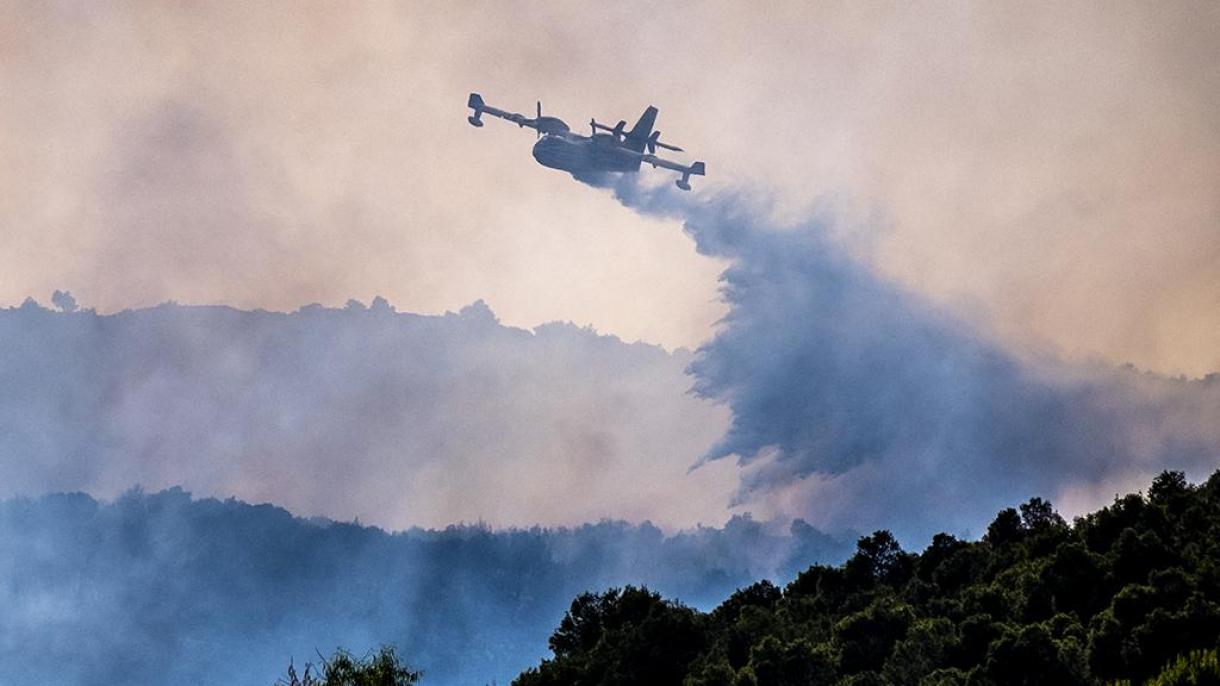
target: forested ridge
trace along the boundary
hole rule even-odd
[[[1112,505],[1068,523],[1040,497],[998,513],[979,542],[939,533],[922,553],[905,552],[886,530],[859,539],[856,552],[841,566],[813,565],[782,589],[765,580],[740,589],[708,614],[665,599],[646,588],[626,587],[578,596],[549,640],[553,656],[518,676],[515,686],[653,684],[700,686],[872,685],[1107,684],[1122,681],[1185,684],[1220,684],[1214,649],[1220,636],[1220,471],[1198,486],[1188,483],[1181,471],[1159,474],[1146,493],[1117,497]]]
[[[736,588],[761,577],[791,578],[811,561],[842,561],[852,548],[799,523],[785,531],[740,515],[722,526],[666,533],[653,525],[605,521],[568,528],[492,529],[478,524],[389,532],[361,524],[295,517],[282,507],[194,497],[179,488],[149,493],[135,489],[108,503],[78,492],[0,501],[0,686],[112,686],[116,684],[270,684],[294,657],[298,663],[341,645],[358,656],[379,643],[391,644],[433,686],[505,683],[546,654],[546,639],[573,597],[585,590],[641,583],[709,609]]]

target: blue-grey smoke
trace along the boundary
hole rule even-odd
[[[359,651],[391,642],[436,685],[505,682],[545,653],[546,638],[576,593],[622,583],[646,584],[703,607],[760,576],[783,580],[814,561],[840,558],[842,546],[807,525],[732,518],[721,528],[699,528],[671,535],[644,521],[699,500],[686,469],[726,425],[723,411],[687,394],[689,353],[624,342],[564,323],[528,331],[502,326],[481,302],[452,315],[424,316],[396,312],[383,300],[336,309],[313,306],[291,314],[169,304],[105,316],[80,308],[68,293],[54,295],[58,313],[31,301],[0,313],[0,496],[31,496],[0,506],[0,683],[78,684],[269,683],[294,658],[300,662],[340,645]],[[390,534],[360,526],[298,520],[276,507],[191,499],[178,489],[151,495],[135,492],[103,505],[86,495],[36,497],[57,489],[116,495],[131,486],[184,484],[208,494],[287,504],[296,512],[385,523],[488,518],[573,520],[589,502],[603,501],[609,515],[638,522],[590,524],[571,529],[490,530],[477,526]],[[727,519],[728,489],[707,501],[716,523]]]
[[[924,541],[938,530],[978,532],[996,510],[1029,497],[1077,493],[1141,483],[1163,468],[1182,468],[1202,476],[1220,463],[1220,375],[1192,382],[1093,363],[1069,363],[1049,357],[1014,352],[979,331],[978,326],[879,276],[832,237],[828,218],[779,227],[765,209],[741,196],[686,196],[667,187],[647,189],[628,177],[607,185],[621,202],[637,211],[681,220],[700,253],[732,261],[722,277],[722,294],[731,308],[714,338],[702,346],[690,368],[698,395],[728,404],[733,414],[730,429],[706,456],[707,461],[733,456],[747,467],[738,498],[746,502],[774,501],[832,527],[891,528],[911,541]]]
[[[79,493],[0,501],[0,683],[76,686],[179,684],[245,684],[270,686],[293,659],[298,665],[340,645],[358,653],[390,643],[434,686],[503,683],[544,656],[548,637],[574,596],[586,590],[640,582],[704,609],[761,575],[788,579],[813,561],[842,559],[845,547],[798,521],[786,531],[775,531],[746,517],[736,517],[721,529],[700,528],[668,536],[652,525],[609,522],[559,529],[492,530],[468,526],[390,533],[360,525],[298,519],[278,507],[233,501],[195,500],[179,489],[150,494],[133,491],[108,504]]]
[[[310,306],[292,314],[170,304],[99,316],[60,293],[58,313],[31,302],[0,312],[0,497],[75,490],[110,498],[137,484],[154,490],[178,485],[203,495],[270,501],[299,514],[353,519],[396,528],[483,520],[496,525],[571,524],[611,517],[676,526],[724,523],[735,477],[727,470],[713,480],[686,470],[725,428],[728,412],[687,394],[690,352],[629,343],[569,324],[546,324],[531,331],[503,326],[482,301],[450,314],[430,316],[396,312],[383,300],[337,308]]]

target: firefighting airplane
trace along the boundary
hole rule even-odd
[[[700,160],[686,166],[656,156],[656,148],[681,152],[681,148],[660,141],[660,131],[652,131],[658,109],[650,105],[630,131],[625,130],[626,122],[621,120],[613,128],[590,120],[591,134],[586,136],[572,132],[567,124],[557,117],[542,115],[541,102],[537,103],[536,117],[530,118],[486,105],[479,93],[471,93],[467,105],[474,112],[467,120],[474,127],[483,127],[481,115],[487,114],[536,130],[539,139],[533,148],[533,157],[544,166],[569,172],[574,176],[602,172],[637,172],[642,162],[678,172],[682,177],[675,183],[681,190],[690,190],[690,175],[705,175],[705,165]]]

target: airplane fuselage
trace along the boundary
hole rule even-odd
[[[533,156],[542,165],[576,174],[595,172],[634,172],[639,170],[641,160],[639,155],[626,150],[610,134],[598,134],[591,137],[567,132],[543,135],[533,147]]]

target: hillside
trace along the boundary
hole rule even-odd
[[[360,653],[381,643],[395,644],[430,686],[506,681],[545,653],[546,637],[573,596],[585,589],[644,583],[704,608],[757,577],[791,578],[812,559],[843,559],[850,550],[806,525],[780,530],[740,516],[722,527],[666,533],[652,525],[608,521],[569,528],[492,529],[482,526],[452,526],[439,530],[414,529],[393,533],[360,524],[296,518],[280,507],[192,497],[178,488],[156,493],[132,491],[109,503],[79,493],[0,501],[0,683],[81,686],[120,684],[270,684],[292,658],[297,664],[340,646]]]
[[[859,539],[856,552],[841,566],[813,565],[782,589],[765,581],[740,589],[708,614],[687,607],[642,588],[631,587],[578,596],[548,642],[554,656],[516,678],[516,686],[575,684],[669,684],[691,686],[781,686],[803,684],[918,684],[923,685],[1098,684],[1127,679],[1140,683],[1191,650],[1215,648],[1220,637],[1220,471],[1200,486],[1190,485],[1181,472],[1163,472],[1145,494],[1130,494],[1069,525],[1041,498],[998,513],[981,541],[965,541],[940,533],[922,553],[904,552],[886,530]]]

